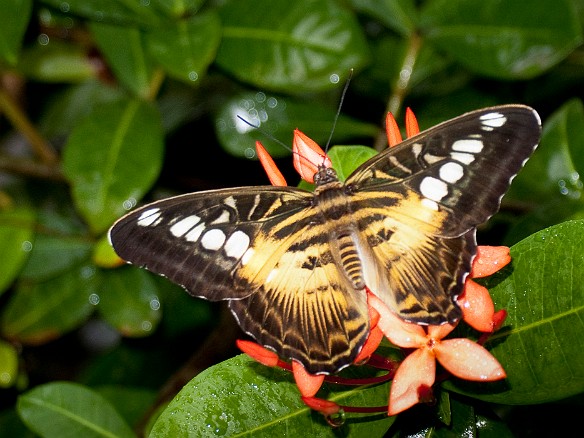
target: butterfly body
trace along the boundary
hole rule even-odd
[[[110,239],[117,253],[126,260],[160,274],[185,287],[190,294],[212,300],[226,300],[240,327],[263,345],[276,351],[281,357],[298,360],[310,373],[333,373],[352,363],[366,340],[370,329],[366,293],[367,288],[403,319],[422,324],[441,324],[458,320],[462,314],[456,303],[476,252],[475,229],[495,212],[512,179],[535,148],[541,131],[538,115],[529,107],[510,105],[476,111],[436,126],[366,161],[341,183],[332,169],[321,167],[315,176],[315,193],[291,187],[258,186],[193,193],[155,202],[128,214],[111,227]]]

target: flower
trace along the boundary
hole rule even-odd
[[[417,403],[432,400],[432,387],[436,380],[436,360],[453,376],[472,381],[492,381],[506,378],[505,371],[499,363],[482,345],[489,335],[500,327],[506,316],[504,309],[495,313],[493,302],[486,288],[471,279],[489,276],[510,262],[509,248],[479,246],[462,294],[456,300],[463,313],[463,321],[484,334],[477,343],[465,338],[443,339],[454,329],[456,325],[424,326],[406,322],[393,313],[381,300],[368,291],[370,326],[369,337],[355,360],[355,364],[366,363],[389,371],[386,375],[368,379],[345,379],[333,376],[315,375],[308,373],[300,363],[294,360],[289,364],[279,359],[276,353],[250,341],[238,341],[239,348],[256,360],[268,366],[278,366],[292,372],[305,404],[329,418],[341,412],[378,412],[386,409],[389,415],[396,415]],[[333,402],[314,397],[324,381],[346,384],[368,384],[388,380],[393,378],[388,407],[358,407],[340,406]],[[331,160],[314,141],[296,128],[293,140],[293,159],[295,168],[304,180],[311,182],[319,166],[331,167]],[[411,351],[398,367],[391,361],[373,354],[384,336],[394,345]],[[260,142],[256,142],[257,154],[273,185],[285,187],[286,181],[274,162]],[[386,119],[386,130],[389,146],[393,147],[403,140],[394,117],[389,112]],[[409,107],[406,111],[406,133],[409,138],[419,133],[418,122]]]

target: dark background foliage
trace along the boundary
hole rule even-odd
[[[168,0],[4,0],[0,12],[0,436],[201,436],[205,435],[304,436],[537,436],[578,429],[583,403],[584,365],[584,291],[582,179],[584,168],[584,56],[581,25],[584,19],[583,0],[379,0]],[[397,419],[380,416],[350,418],[336,431],[302,405],[289,375],[256,364],[235,352],[234,340],[242,335],[224,306],[190,298],[179,288],[140,269],[120,265],[104,237],[113,221],[135,205],[175,194],[221,187],[268,183],[253,150],[258,138],[276,158],[291,185],[298,182],[287,149],[235,119],[239,114],[285,144],[297,127],[323,145],[329,136],[341,92],[351,68],[354,73],[331,144],[385,146],[383,119],[389,110],[401,121],[406,105],[413,108],[423,129],[472,109],[503,103],[525,103],[538,110],[545,125],[541,145],[504,198],[502,211],[480,230],[478,243],[512,245],[513,264],[487,281],[497,307],[509,310],[509,321],[488,345],[510,375],[503,385],[468,385],[452,380],[444,383],[434,406],[418,406]],[[343,404],[371,406],[387,404],[388,385],[356,389],[325,387],[323,395]],[[354,167],[357,155],[341,154],[339,166]]]

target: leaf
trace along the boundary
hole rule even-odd
[[[548,228],[525,239],[511,248],[512,264],[488,279],[488,286],[495,302],[495,308],[507,310],[508,316],[503,328],[490,337],[486,345],[504,367],[508,376],[505,381],[479,385],[455,381],[446,384],[448,388],[491,402],[509,404],[532,404],[558,400],[584,391],[584,354],[580,337],[584,330],[584,284],[581,280],[584,276],[584,220],[567,222]]]
[[[78,384],[66,382],[52,382],[35,388],[18,397],[17,408],[19,414],[28,427],[44,438],[59,438],[69,436],[109,438],[136,437],[131,429],[123,420],[109,402],[93,391]]]
[[[148,104],[135,99],[98,106],[85,120],[77,125],[69,138],[63,154],[63,170],[72,185],[72,194],[77,208],[94,233],[102,233],[120,216],[148,191],[158,176],[162,164],[163,136],[160,124],[160,117],[156,109]]]
[[[0,58],[10,65],[14,66],[17,62],[21,45],[30,17],[32,8],[32,0],[14,0],[6,2],[2,5],[2,14],[0,14]]]
[[[332,148],[328,154],[340,180],[343,181],[358,167],[373,156],[377,155],[377,151],[372,148],[364,146],[336,146]]]
[[[33,245],[35,218],[35,213],[29,210],[23,209],[15,209],[13,210],[0,211],[0,296],[11,285],[21,270],[30,254]]]
[[[138,423],[148,411],[151,406],[155,403],[157,394],[154,390],[142,388],[117,385],[109,385],[96,388],[96,391],[113,405],[122,418],[130,425],[137,425]]]
[[[360,70],[368,61],[368,49],[361,29],[353,15],[333,0],[318,1],[314,0],[303,0],[292,2],[284,0],[232,0],[225,3],[220,10],[221,20],[223,24],[223,35],[216,62],[223,69],[240,80],[262,88],[295,94],[337,87],[338,79],[346,77],[350,69]],[[248,12],[252,10],[263,12],[260,14]]]
[[[104,56],[116,77],[123,85],[139,97],[146,98],[150,95],[150,83],[153,73],[152,61],[147,54],[143,34],[137,27],[113,25],[95,22],[90,22],[89,27],[101,52]]]
[[[45,44],[37,43],[33,46],[25,48],[22,52],[16,68],[23,76],[43,82],[70,82],[74,83],[84,81],[95,76],[94,67],[91,62],[84,49],[78,46],[62,42],[58,40],[50,40]]]
[[[221,24],[218,17],[215,13],[204,13],[189,18],[178,20],[163,28],[157,28],[147,33],[146,40],[149,52],[154,59],[159,62],[169,75],[189,84],[194,84],[204,75],[208,67],[213,61],[221,39]]]
[[[43,3],[52,5],[55,9],[67,14],[84,17],[94,21],[107,23],[130,24],[155,25],[160,21],[158,17],[158,11],[150,5],[154,2],[146,1],[122,0],[115,1],[107,0],[68,0],[64,2],[61,0],[43,0]]]
[[[20,282],[10,300],[4,309],[0,321],[0,325],[3,336],[13,339],[25,344],[38,345],[58,337],[76,327],[94,310],[90,302],[91,295],[95,293],[95,268],[86,264],[66,272],[62,275],[43,282],[32,282],[24,281]]]
[[[412,0],[351,0],[350,2],[356,10],[367,14],[378,20],[383,24],[396,32],[400,35],[405,37],[410,35],[414,32],[416,27],[417,13],[415,5]]]
[[[336,429],[331,428],[320,414],[313,412],[303,404],[291,375],[277,368],[269,368],[255,362],[243,354],[206,370],[189,382],[170,403],[153,426],[150,436],[192,436],[201,437],[223,435],[228,436],[232,435],[262,437],[291,436],[332,437],[340,435],[350,437],[368,436],[372,438],[382,436],[396,419],[383,414],[365,418],[358,416],[347,418],[344,425]],[[334,385],[335,391],[328,394],[328,399],[344,405],[383,405],[387,403],[388,391],[387,384],[341,391]]]
[[[167,16],[176,18],[183,17],[190,15],[194,15],[197,11],[203,4],[206,0],[151,0],[150,3],[155,7],[161,11]]]
[[[421,31],[428,41],[474,72],[498,78],[531,78],[541,74],[561,61],[582,42],[582,35],[576,12],[570,0],[547,0],[529,3],[506,0],[486,0],[479,2],[472,0],[432,0],[425,3],[422,9],[420,23]]]
[[[9,388],[15,384],[18,373],[18,355],[14,346],[0,339],[0,388]]]
[[[329,107],[313,102],[305,102],[289,98],[280,97],[263,93],[247,93],[239,94],[228,100],[221,108],[215,119],[215,130],[222,146],[226,151],[235,156],[251,158],[255,157],[255,141],[260,139],[270,154],[274,157],[290,156],[290,150],[268,139],[264,140],[262,133],[238,118],[238,116],[262,130],[270,136],[291,145],[293,130],[300,125],[303,131],[318,143],[324,146],[332,129],[336,111]],[[333,142],[338,142],[343,139],[367,136],[371,137],[377,134],[379,128],[372,124],[362,122],[344,115],[340,115],[333,136]]]
[[[125,336],[139,337],[152,334],[161,317],[161,311],[157,288],[149,273],[144,270],[128,268],[124,269],[117,269],[104,271],[101,278],[103,287],[99,288],[97,298],[99,302],[98,310],[103,318]]]

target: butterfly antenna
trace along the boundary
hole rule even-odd
[[[237,115],[237,118],[249,126],[254,128],[256,129],[263,135],[269,139],[285,148],[287,150],[292,152],[292,149],[287,145],[283,142],[275,137],[271,134],[263,129],[258,125],[255,125],[239,115]]]
[[[336,114],[334,118],[332,128],[328,139],[325,146],[325,153],[328,153],[328,149],[329,149],[336,126],[337,123],[340,116],[342,106],[353,75],[353,69],[349,69],[349,75],[344,86],[340,99]]]

